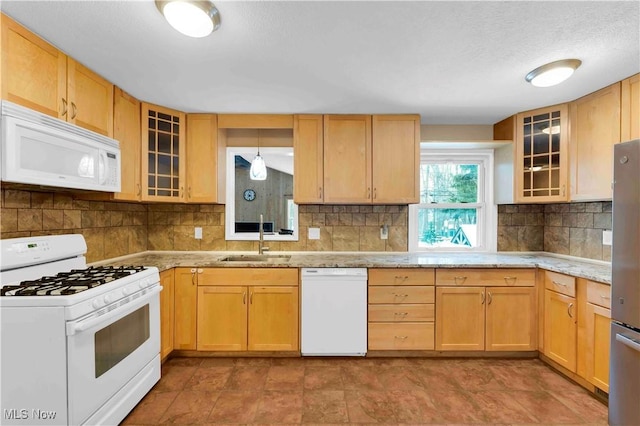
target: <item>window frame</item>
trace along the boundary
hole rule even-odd
[[[420,166],[429,163],[441,164],[448,162],[479,165],[478,176],[478,203],[439,203],[435,204],[425,203],[409,205],[408,248],[410,252],[497,252],[497,207],[494,203],[494,150],[490,149],[432,149],[422,144],[420,152]],[[418,223],[418,210],[426,208],[435,209],[460,208],[476,208],[478,229],[478,245],[474,247],[423,247],[419,246]]]

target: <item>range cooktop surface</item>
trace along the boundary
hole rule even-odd
[[[76,294],[99,286],[137,273],[148,269],[143,266],[123,266],[119,267],[105,266],[98,267],[90,267],[86,269],[74,269],[68,272],[63,272],[59,273],[54,276],[47,276],[34,280],[28,280],[15,284],[6,285],[0,289],[0,296],[60,296]]]

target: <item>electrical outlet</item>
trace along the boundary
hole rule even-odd
[[[320,228],[308,228],[308,239],[311,240],[319,240],[320,238]]]
[[[612,244],[612,231],[610,230],[603,230],[602,240],[602,244],[605,245],[611,246]]]
[[[202,227],[195,227],[194,236],[195,239],[199,239],[200,241],[203,237],[203,234]]]
[[[380,227],[380,239],[383,240],[387,240],[388,238],[388,225],[385,224]]]

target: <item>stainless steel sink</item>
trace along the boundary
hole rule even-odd
[[[222,258],[220,261],[227,262],[249,262],[280,263],[285,263],[289,261],[291,256],[289,255],[266,255],[233,255]]]

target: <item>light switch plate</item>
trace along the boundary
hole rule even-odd
[[[320,228],[308,228],[308,239],[311,240],[319,240],[320,238]]]
[[[610,230],[603,230],[602,240],[602,244],[605,245],[611,246],[612,244],[612,231]]]
[[[202,227],[195,227],[194,236],[195,239],[200,239],[200,241],[203,237],[203,234]]]

